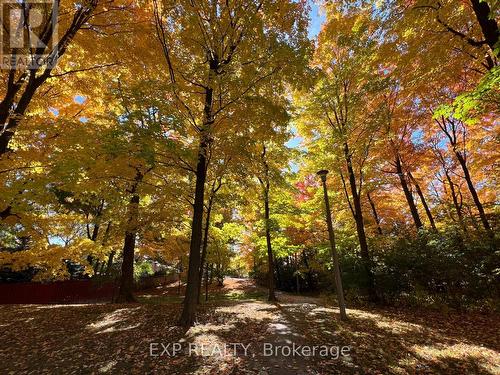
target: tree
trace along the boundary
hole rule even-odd
[[[377,45],[376,32],[373,31],[370,17],[367,11],[348,9],[346,15],[338,4],[332,5],[327,10],[327,23],[319,36],[320,44],[316,53],[316,63],[319,69],[317,82],[308,96],[306,107],[310,112],[312,121],[316,122],[319,117],[322,122],[321,127],[308,121],[307,125],[312,126],[320,135],[330,137],[333,141],[328,145],[334,149],[320,151],[335,154],[335,170],[338,170],[347,202],[355,222],[369,295],[371,300],[376,300],[374,280],[365,229],[361,196],[364,179],[364,166],[379,126],[379,116],[373,95],[380,90],[382,78],[372,69],[371,62],[373,52]],[[338,160],[343,160],[341,165]]]
[[[165,58],[173,95],[186,120],[194,128],[198,144],[195,172],[195,186],[187,289],[180,323],[185,326],[194,324],[199,281],[200,251],[202,243],[203,209],[204,205],[208,150],[224,118],[242,98],[291,62],[305,40],[305,16],[303,4],[284,1],[278,3],[268,2],[220,2],[215,0],[207,3],[196,3],[185,1],[175,4],[168,1],[161,2],[154,0],[154,8],[157,32]]]
[[[435,113],[435,121],[448,139],[453,152],[457,159],[463,171],[465,180],[469,189],[471,195],[478,211],[483,227],[490,237],[494,235],[485,213],[483,206],[480,200],[472,180],[467,163],[467,152],[465,147],[466,143],[466,128],[462,122],[453,118],[448,118],[443,115],[439,116],[439,113]]]
[[[266,157],[266,146],[264,143],[262,146],[261,160],[262,168],[262,174],[258,176],[259,182],[262,188],[262,191],[264,203],[264,212],[265,232],[268,262],[268,278],[269,288],[268,301],[276,301],[274,281],[274,257],[272,248],[271,237],[270,214],[269,198],[270,186],[269,166]]]
[[[2,52],[12,56],[11,65],[5,72],[3,79],[6,84],[5,89],[0,90],[0,122],[2,129],[0,136],[0,157],[9,151],[9,144],[35,95],[46,82],[74,73],[102,68],[114,64],[107,63],[61,71],[56,66],[60,59],[67,53],[68,49],[74,42],[76,36],[82,29],[87,28],[97,32],[108,27],[106,19],[109,15],[126,8],[117,6],[107,7],[102,5],[103,1],[95,0],[84,1],[79,7],[61,5],[59,0],[55,0],[52,4],[43,3],[41,7],[30,1],[23,1],[10,5],[23,13],[22,21],[23,35],[29,35],[31,39],[30,43],[24,47],[13,46],[8,50]],[[2,33],[4,41],[14,40],[15,36],[9,33],[17,28],[6,19],[4,26],[7,32]],[[41,16],[40,25],[31,27],[30,21]],[[26,55],[33,63],[25,64],[21,55]],[[68,18],[63,17],[68,14],[72,15]],[[23,36],[21,41],[23,45],[25,41]],[[3,46],[10,46],[6,41]],[[100,25],[95,27],[93,21]],[[58,35],[62,36],[56,40]]]

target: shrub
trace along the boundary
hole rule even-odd
[[[143,262],[136,262],[134,266],[134,278],[136,281],[141,278],[143,277],[150,276],[154,274],[153,268],[151,263],[146,261],[141,261]]]

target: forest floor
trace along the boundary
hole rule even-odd
[[[367,374],[500,374],[500,316],[493,315],[370,307],[348,310],[349,320],[341,323],[337,309],[320,298],[278,293],[278,303],[267,303],[265,291],[246,279],[227,279],[224,287],[212,290],[209,301],[200,305],[197,326],[187,330],[175,325],[180,312],[182,298],[176,286],[162,287],[141,294],[139,304],[25,305],[0,305],[0,374],[106,373],[167,374]],[[325,355],[321,345],[327,345],[330,351]],[[299,347],[294,356],[288,350]],[[316,350],[315,356],[307,351]]]

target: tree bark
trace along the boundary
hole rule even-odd
[[[360,246],[360,252],[364,270],[367,280],[367,290],[369,299],[374,302],[378,301],[375,288],[374,277],[371,266],[371,261],[365,232],[361,201],[352,164],[351,157],[347,143],[344,143],[344,155],[346,163],[354,208],[354,217],[356,225],[356,229]]]
[[[198,158],[195,175],[196,180],[195,187],[195,198],[193,206],[193,215],[191,231],[191,237],[186,292],[183,305],[183,310],[179,322],[180,326],[189,327],[195,323],[198,299],[198,295],[200,272],[200,265],[203,225],[204,201],[205,185],[207,173],[207,159],[209,148],[212,127],[214,123],[213,110],[213,89],[212,85],[219,66],[219,60],[210,60],[210,66],[208,70],[208,82],[204,93],[203,124],[200,133],[200,141],[198,149]]]
[[[380,223],[380,219],[377,212],[376,207],[368,191],[367,196],[368,200],[371,207],[373,216],[375,220],[377,227],[377,231],[379,235],[382,235],[383,233]]]
[[[490,237],[494,237],[494,234],[487,219],[483,206],[479,198],[476,190],[472,181],[464,156],[459,151],[455,151],[455,154],[462,168],[466,182],[474,202],[479,213],[480,218],[484,228]]]
[[[459,223],[464,229],[464,231],[466,231],[466,227],[463,218],[462,208],[462,204],[461,202],[459,203],[457,195],[455,189],[455,185],[452,180],[451,177],[446,169],[444,171],[450,189],[450,193],[452,197],[453,204],[455,208],[457,214],[457,218]]]
[[[110,252],[107,263],[106,270],[106,274],[108,274],[109,275],[111,268],[113,264],[113,260],[115,253],[114,249],[113,251]]]
[[[397,154],[395,160],[396,171],[398,175],[401,185],[405,195],[406,200],[410,210],[414,223],[416,227],[417,231],[424,226],[423,225],[421,220],[415,203],[404,174],[400,157]]]
[[[274,258],[272,249],[270,227],[270,219],[269,196],[269,184],[268,182],[264,191],[264,202],[265,206],[264,213],[266,237],[267,252],[268,258],[268,266],[269,290],[268,301],[276,301],[274,281]]]
[[[208,147],[208,143],[203,134],[198,153],[198,159],[196,171],[196,175],[195,198],[193,208],[193,213],[189,259],[187,281],[186,292],[184,300],[183,309],[180,319],[180,325],[187,327],[192,326],[195,322],[196,308],[198,300],[198,296],[200,261],[202,241],[202,235],[204,204],[204,195],[206,176],[207,171],[206,158]]]
[[[97,211],[94,218],[94,224],[93,229],[91,234],[90,229],[90,225],[91,224],[87,223],[87,236],[91,241],[96,242],[99,234],[100,226],[99,222],[101,217],[104,206],[104,201],[103,199],[98,207],[97,206]],[[94,259],[93,255],[89,254],[87,257],[87,260],[91,266],[93,263],[94,275],[96,274],[100,263],[99,260]],[[88,220],[88,213],[87,218]]]
[[[116,302],[120,303],[125,302],[137,302],[133,294],[134,280],[134,257],[137,228],[137,213],[139,201],[139,195],[134,194],[131,199],[129,205],[129,215],[128,226],[125,235],[123,250],[123,259],[121,271],[121,276],[120,287]]]
[[[106,261],[102,261],[101,264],[100,269],[98,271],[100,275],[104,275],[105,270],[107,263]]]
[[[128,210],[128,218],[124,241],[123,252],[123,260],[121,270],[120,286],[116,302],[137,302],[133,294],[134,280],[134,261],[136,237],[138,226],[138,211],[140,198],[137,192],[138,187],[144,176],[144,175],[138,168],[133,184],[129,191],[132,196],[129,203]]]
[[[268,301],[276,301],[275,290],[274,269],[275,269],[270,230],[270,218],[269,195],[270,188],[269,173],[269,166],[266,159],[266,147],[264,143],[261,155],[261,161],[263,169],[263,176],[257,176],[262,187],[264,202],[264,211],[265,231],[268,261],[268,286],[269,288]]]
[[[493,15],[490,16],[491,10],[487,2],[483,0],[471,0],[472,7],[475,14],[483,35],[487,44],[495,54],[495,49],[499,47],[498,44],[500,37],[500,33],[498,25]]]
[[[213,195],[211,195],[209,199],[206,216],[205,223],[202,248],[200,264],[199,273],[200,275],[199,280],[197,300],[198,304],[200,303],[201,289],[204,271],[208,245],[208,240],[210,223],[210,219],[213,201]]]
[[[5,130],[0,134],[0,157],[9,151],[9,144],[22,117],[26,111],[28,106],[32,99],[37,89],[41,84],[42,82],[35,78],[35,72],[33,71],[30,75],[30,77],[24,92],[18,102],[12,116],[7,115],[0,124],[1,126],[6,122]]]
[[[90,239],[95,242],[97,239],[100,227],[100,226],[97,222],[95,225],[94,223],[93,231]]]
[[[437,229],[435,225],[435,222],[429,207],[427,203],[424,195],[419,185],[415,179],[412,175],[411,172],[408,172],[408,175],[413,182],[414,186],[423,206],[430,223],[432,229],[436,231]]]

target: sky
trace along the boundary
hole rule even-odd
[[[320,11],[318,4],[316,4],[313,0],[309,0],[309,4],[311,8],[310,17],[311,20],[309,26],[308,34],[310,39],[311,39],[315,38],[318,34],[321,28],[321,24],[325,21],[325,15],[324,13]]]

